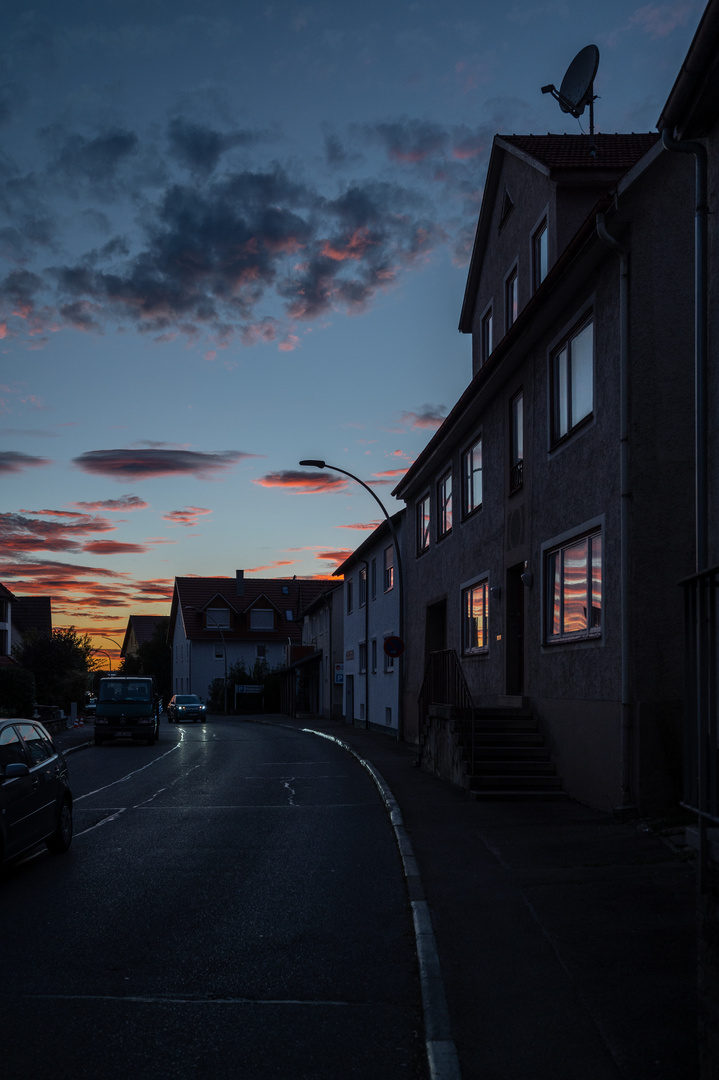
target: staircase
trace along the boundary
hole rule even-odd
[[[460,727],[459,734],[462,745],[470,794],[477,800],[535,800],[549,801],[567,798],[546,744],[530,709],[521,707],[497,706],[472,709],[471,716]]]

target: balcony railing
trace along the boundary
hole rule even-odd
[[[682,582],[685,598],[685,647],[684,772],[684,806],[699,816],[700,882],[705,878],[708,852],[707,828],[719,826],[719,725],[717,683],[719,659],[717,609],[717,593],[719,589],[719,566],[696,574]]]

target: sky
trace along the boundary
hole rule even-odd
[[[0,581],[17,596],[51,595],[54,623],[91,635],[103,667],[117,657],[130,614],[167,614],[175,576],[329,576],[382,517],[371,495],[336,472],[298,468],[300,458],[321,458],[364,479],[392,513],[401,507],[390,493],[471,379],[471,342],[457,328],[493,135],[586,131],[589,116],[574,120],[540,86],[560,82],[575,53],[592,42],[600,49],[594,122],[598,131],[653,131],[704,9],[696,0],[661,3],[455,0],[338,2],[126,0],[3,1],[0,26]]]

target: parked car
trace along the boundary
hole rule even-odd
[[[204,720],[206,715],[206,706],[202,703],[197,695],[187,694],[179,694],[172,697],[167,707],[167,715],[170,722],[179,722],[182,720],[192,719],[194,723],[200,720]]]
[[[0,863],[23,854],[44,841],[52,853],[65,853],[71,844],[73,829],[72,811],[73,803],[66,762],[63,755],[54,745],[48,732],[39,722],[20,719],[2,719],[0,723]]]
[[[90,697],[86,699],[84,706],[84,714],[87,716],[94,716],[96,711],[97,699],[94,697]]]

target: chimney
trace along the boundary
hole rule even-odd
[[[244,596],[244,570],[236,570],[236,592],[237,596]]]

